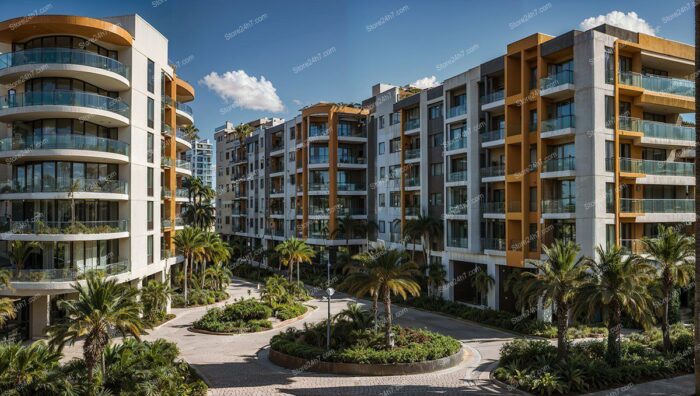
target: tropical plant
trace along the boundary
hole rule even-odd
[[[601,246],[596,247],[597,261],[588,258],[584,263],[585,268],[582,281],[577,293],[575,305],[573,309],[574,316],[578,316],[582,313],[591,319],[598,312],[602,311],[603,318],[607,325],[608,333],[606,360],[611,366],[617,366],[621,359],[621,338],[622,316],[624,312],[640,323],[647,324],[653,320],[651,297],[648,287],[654,278],[653,267],[630,256],[625,254],[619,246],[614,245],[605,249]]]
[[[230,282],[232,275],[231,271],[220,262],[219,262],[214,265],[206,269],[205,274],[204,272],[205,279],[211,287],[212,289],[216,290],[223,291]]]
[[[426,214],[420,214],[416,220],[416,230],[420,236],[422,248],[424,255],[425,263],[429,262],[431,254],[432,239],[441,235],[443,230],[443,224],[440,219]]]
[[[700,309],[695,308],[694,310],[694,362],[700,362]],[[695,89],[695,123],[696,147],[700,147],[700,90]],[[696,154],[695,177],[696,182],[695,191],[696,214],[699,211],[697,206],[700,201],[700,189],[697,183],[700,181],[700,165]],[[700,43],[700,7],[695,7],[695,43]],[[695,384],[695,390],[696,394],[700,393],[700,364],[695,364],[694,370]],[[700,65],[696,60],[695,67],[695,87],[700,86]],[[700,288],[694,287],[694,307],[700,307]],[[695,257],[700,257],[700,242],[696,237],[694,249]],[[700,279],[700,264],[696,259],[695,266],[695,280]],[[700,222],[694,221],[694,231],[695,235],[700,234]],[[695,44],[695,60],[700,59],[700,45]]]
[[[355,329],[360,330],[366,329],[370,328],[373,324],[373,318],[371,314],[367,311],[363,309],[359,304],[354,302],[348,304],[346,309],[342,310],[334,316],[334,320],[337,321],[343,320],[348,322],[352,324]]]
[[[77,294],[77,299],[61,300],[58,307],[64,311],[66,320],[50,326],[47,332],[51,345],[61,350],[68,343],[73,344],[80,339],[84,341],[83,348],[83,355],[87,369],[88,383],[93,385],[93,374],[95,365],[102,359],[105,347],[109,344],[112,335],[116,330],[124,336],[131,335],[138,339],[144,326],[140,316],[141,306],[135,299],[139,292],[125,284],[118,284],[114,279],[108,280],[93,274],[88,274],[85,284],[77,283],[72,286]],[[102,368],[103,374],[105,369],[104,364]]]
[[[447,282],[447,273],[442,263],[431,260],[430,265],[424,265],[421,271],[426,274],[425,278],[427,289],[427,296],[433,296],[437,292],[439,293],[441,286]]]
[[[188,277],[191,277],[191,272],[188,274],[188,266],[192,264],[192,262],[202,254],[204,245],[204,239],[202,231],[196,228],[186,227],[182,230],[178,231],[173,239],[174,244],[182,253],[184,257],[184,268],[183,291],[186,307],[188,303]]]
[[[661,327],[663,335],[664,351],[669,352],[671,345],[669,327],[669,307],[675,288],[685,286],[691,282],[693,275],[693,267],[695,259],[694,242],[693,238],[676,231],[673,227],[667,227],[660,225],[658,236],[654,238],[646,238],[641,239],[642,251],[646,254],[640,259],[658,268],[659,288],[663,296],[662,305],[663,310]]]
[[[200,138],[198,134],[199,132],[198,128],[194,127],[196,126],[192,124],[180,128],[180,130],[183,134],[186,140],[192,142],[196,141]]]
[[[495,283],[495,279],[485,271],[480,269],[474,274],[471,280],[472,285],[479,295],[480,299],[479,303],[482,305],[487,305],[487,297],[489,292]]]
[[[292,274],[294,265],[297,265],[297,282],[300,282],[300,265],[303,263],[311,263],[312,258],[315,257],[315,253],[313,249],[302,240],[293,237],[276,246],[275,249],[279,255],[281,263],[290,267],[289,276],[290,282],[292,279]]]
[[[243,140],[251,135],[254,131],[253,127],[248,124],[244,124],[242,123],[240,124],[234,128],[233,135],[234,137],[239,139],[239,143],[241,143],[242,145]]]
[[[35,250],[40,248],[41,246],[38,242],[32,241],[23,241],[17,240],[11,242],[10,249],[10,260],[13,264],[15,268],[16,275],[19,275],[24,268],[27,259]]]
[[[16,313],[14,303],[11,299],[7,298],[0,298],[0,328],[2,328],[5,324],[8,319],[15,319]],[[11,288],[10,281],[10,273],[6,270],[0,270],[0,290],[6,288]]]
[[[372,299],[372,315],[375,326],[375,331],[377,330],[378,320],[378,301],[381,291],[380,289],[381,285],[378,276],[378,272],[374,270],[376,263],[375,257],[385,254],[388,250],[383,247],[377,246],[366,252],[363,252],[353,256],[353,263],[345,268],[346,276],[339,286],[340,289],[346,290],[350,293],[359,297],[363,297],[369,295]]]
[[[545,307],[554,306],[556,311],[557,329],[557,346],[558,358],[561,360],[565,358],[568,348],[566,337],[570,307],[582,278],[583,272],[582,258],[576,258],[580,249],[576,244],[570,241],[564,242],[558,240],[548,247],[543,245],[543,252],[547,258],[543,261],[528,261],[535,267],[538,272],[522,272],[523,282],[520,288],[521,306],[524,301],[535,307],[541,300]]]
[[[169,285],[165,282],[154,280],[150,280],[141,290],[140,295],[144,310],[144,316],[148,321],[153,321],[164,315],[167,308],[167,304],[173,292]]]
[[[415,261],[416,244],[416,240],[420,239],[422,235],[421,225],[417,219],[410,219],[405,221],[404,225],[402,228],[402,237],[404,244],[404,249],[407,250],[407,245],[409,241],[413,247],[411,250],[411,261]]]
[[[0,343],[0,392],[4,395],[26,395],[61,394],[66,390],[64,377],[60,371],[59,363],[61,356],[60,352],[51,349],[42,340],[25,347],[17,343]]]

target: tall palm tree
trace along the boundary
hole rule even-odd
[[[210,282],[214,290],[223,291],[224,289],[230,282],[232,275],[231,271],[226,267],[225,267],[220,263],[218,263],[208,268],[204,274],[206,280]]]
[[[199,134],[198,136],[199,131],[197,127],[194,125],[188,125],[181,128],[180,127],[180,131],[184,134],[186,140],[193,142],[199,140]]]
[[[402,237],[404,241],[404,247],[406,250],[408,241],[410,241],[413,246],[411,250],[411,261],[415,261],[415,256],[416,248],[415,250],[416,240],[421,238],[422,234],[421,225],[417,219],[410,219],[406,221],[402,229],[403,233]]]
[[[183,293],[186,307],[188,304],[188,278],[191,274],[188,273],[188,266],[198,257],[202,254],[204,243],[204,236],[200,229],[190,227],[186,227],[182,230],[178,231],[173,239],[174,243],[183,254],[184,258],[184,282]]]
[[[542,246],[547,259],[543,261],[528,261],[535,267],[537,272],[525,272],[521,274],[523,281],[520,287],[521,298],[531,306],[536,306],[541,298],[546,308],[553,304],[556,310],[558,359],[564,359],[567,353],[567,346],[566,335],[568,327],[568,321],[571,304],[582,278],[583,269],[582,258],[576,258],[580,249],[578,245],[570,241],[564,243],[558,239],[550,247]]]
[[[487,305],[487,298],[489,292],[494,285],[495,281],[493,277],[483,270],[478,270],[472,278],[471,283],[475,290],[479,293],[480,299],[479,303],[482,305]]]
[[[426,284],[427,288],[428,296],[432,296],[434,292],[439,291],[440,287],[447,282],[447,273],[441,262],[434,262],[423,266],[422,271],[425,275]]]
[[[441,220],[427,214],[419,214],[417,220],[417,230],[420,235],[421,243],[425,259],[425,263],[429,263],[431,255],[432,238],[437,237],[442,234],[443,228],[443,224]]]
[[[274,247],[280,256],[281,261],[290,267],[290,282],[292,279],[292,270],[295,264],[297,267],[297,282],[300,283],[300,265],[303,263],[311,263],[312,258],[315,257],[315,253],[313,249],[302,240],[293,237]]]
[[[254,132],[254,128],[249,125],[250,124],[244,124],[242,123],[240,124],[234,128],[233,135],[234,137],[238,138],[240,143],[242,144],[243,140],[248,137]]]
[[[32,241],[12,241],[10,247],[10,261],[14,264],[15,270],[16,275],[19,275],[24,268],[27,259],[35,250],[40,248],[41,246],[38,242]]]
[[[359,297],[363,297],[369,295],[372,299],[372,310],[375,326],[375,331],[377,330],[378,318],[378,302],[381,292],[380,288],[381,286],[377,271],[375,271],[376,263],[375,258],[388,252],[384,247],[378,247],[366,252],[360,253],[352,257],[354,261],[343,270],[348,274],[339,286],[339,288]]]
[[[0,298],[0,328],[2,328],[5,324],[8,319],[14,319],[16,314],[14,303],[11,299],[7,298]],[[10,288],[10,273],[5,270],[0,270],[0,290],[6,288]]]
[[[140,299],[143,305],[144,311],[144,316],[150,319],[155,319],[160,314],[166,311],[167,304],[173,292],[169,285],[165,282],[161,282],[156,280],[150,280],[141,290]]]
[[[695,192],[695,208],[696,216],[700,215],[700,156],[697,155],[697,147],[700,147],[700,92],[697,88],[700,84],[700,44],[700,11],[700,7],[695,7],[695,87],[695,104],[696,108],[695,115],[696,143],[695,168],[695,177],[696,181]],[[694,350],[695,384],[696,394],[700,392],[700,309],[695,308],[694,311]],[[694,303],[694,307],[700,307],[700,288],[695,287]],[[700,279],[700,264],[696,259],[695,266],[695,280]],[[695,243],[695,257],[700,257],[700,241],[696,238]],[[700,222],[695,221],[694,227],[696,237],[700,234]]]
[[[66,320],[49,327],[48,334],[51,346],[57,347],[59,351],[68,343],[72,345],[79,339],[84,339],[83,354],[87,370],[89,384],[93,384],[93,374],[95,365],[102,359],[105,347],[109,344],[112,335],[116,330],[123,335],[130,335],[138,339],[143,329],[143,323],[140,317],[141,309],[140,305],[136,300],[139,291],[124,284],[117,284],[116,279],[108,280],[93,274],[88,274],[85,285],[77,283],[72,286],[78,295],[76,299],[70,300],[62,300],[58,305],[65,313]]]
[[[206,229],[210,228],[213,224],[215,220],[215,209],[211,202],[200,202],[196,201],[187,203],[185,207],[185,211],[184,215],[186,219],[187,223],[195,227]]]
[[[676,231],[673,227],[665,227],[660,224],[658,237],[654,238],[643,238],[641,241],[644,254],[644,260],[657,268],[660,288],[663,298],[662,328],[663,340],[663,348],[665,352],[670,351],[671,343],[668,313],[671,299],[676,287],[687,286],[691,281],[695,258],[694,243],[693,238]]]
[[[576,303],[573,309],[575,317],[585,313],[591,319],[601,308],[608,330],[608,337],[606,359],[610,365],[616,366],[621,360],[621,338],[622,316],[623,312],[627,313],[634,319],[641,323],[648,324],[653,320],[652,309],[652,299],[648,287],[654,278],[653,267],[630,256],[625,254],[619,246],[614,245],[605,249],[601,246],[596,247],[597,261],[592,259],[586,259],[584,263],[585,269],[582,281],[576,296]]]

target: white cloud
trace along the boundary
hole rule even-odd
[[[292,101],[295,105],[299,106],[302,105],[303,102],[301,100],[297,99],[293,99]]]
[[[438,84],[436,76],[429,76],[431,77],[426,77],[419,79],[409,85],[416,87],[416,88],[425,89],[434,87],[438,85]]]
[[[235,71],[229,71],[220,75],[216,72],[212,72],[204,77],[200,82],[204,84],[211,90],[224,100],[236,107],[252,110],[263,111],[268,111],[277,113],[285,110],[284,105],[276,93],[276,89],[271,82],[263,76],[257,77],[248,75],[244,70],[239,70]]]
[[[644,19],[640,18],[636,12],[630,12],[626,14],[620,11],[613,11],[605,15],[600,15],[596,17],[591,17],[584,20],[580,23],[580,28],[583,30],[587,30],[598,26],[602,24],[607,24],[633,31],[655,36],[655,29],[648,23]]]

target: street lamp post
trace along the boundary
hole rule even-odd
[[[328,318],[327,323],[327,351],[330,351],[330,345],[331,323],[331,298],[335,291],[332,287],[328,287],[326,291],[327,293],[327,302],[328,300],[327,309]]]

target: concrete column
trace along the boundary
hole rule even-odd
[[[448,255],[443,255],[442,260],[442,264],[445,269],[447,273],[447,277],[448,283],[443,286],[442,295],[443,299],[450,301],[454,301],[454,269],[447,256]]]
[[[489,308],[494,309],[498,309],[497,307],[499,287],[498,279],[497,274],[497,267],[495,263],[487,264],[487,272],[495,281],[493,285],[490,289],[487,296],[487,304]]]
[[[30,338],[35,339],[42,338],[45,334],[45,329],[50,323],[49,309],[50,305],[50,295],[39,295],[30,299]]]

